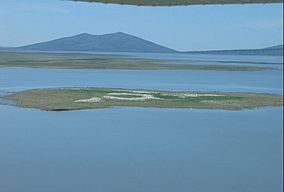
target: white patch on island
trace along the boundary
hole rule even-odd
[[[82,102],[80,103],[91,102],[100,102],[101,100],[101,98],[97,97],[92,97],[94,98],[87,99],[75,100],[74,102],[79,103]]]
[[[175,96],[180,98],[195,97],[214,97],[223,96],[225,95],[210,94],[205,94],[189,93],[165,93],[167,94],[163,94],[161,95],[168,96]]]
[[[152,100],[156,100],[161,99],[149,94],[135,93],[108,93],[107,95],[103,96],[105,99],[118,100],[135,101],[139,101]],[[121,96],[135,96],[133,97],[119,97]]]
[[[159,92],[143,91],[138,91],[124,90],[120,90],[126,92],[119,92],[109,93],[106,95],[102,96],[102,98],[98,97],[95,97],[87,99],[75,100],[74,102],[78,103],[82,103],[101,102],[103,98],[104,99],[115,100],[134,101],[156,100],[160,100],[162,99],[151,94],[157,93]],[[168,96],[173,96],[181,98],[196,97],[214,97],[223,96],[225,95],[209,94],[185,93],[164,93],[161,95]]]

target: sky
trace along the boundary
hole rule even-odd
[[[0,0],[0,47],[20,46],[75,35],[80,33],[101,34],[117,32],[125,32],[168,47],[181,51],[225,49],[236,49],[259,48],[281,44],[283,41],[283,9],[282,4],[235,5],[205,5],[166,7],[154,7],[119,5],[96,3],[74,2],[66,0]]]

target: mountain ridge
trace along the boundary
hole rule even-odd
[[[112,33],[100,35],[94,35],[86,33],[82,33],[77,35],[62,38],[35,44],[20,47],[16,48],[22,50],[37,51],[78,51],[101,52],[139,52],[162,53],[174,53],[178,51],[149,41],[132,35],[121,32],[115,32],[117,33]]]
[[[257,49],[243,49],[221,50],[190,51],[178,51],[141,38],[136,36],[121,32],[117,32],[115,33],[111,33],[100,35],[95,35],[87,33],[82,33],[75,35],[56,39],[24,46],[18,47],[0,47],[0,51],[33,51],[56,52],[98,52],[133,52],[156,53],[171,53],[194,54],[233,55],[260,55],[283,56],[283,46],[282,44],[274,46]]]

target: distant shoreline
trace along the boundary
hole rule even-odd
[[[206,70],[229,71],[255,71],[272,70],[272,67],[258,66],[253,66],[256,64],[281,64],[279,63],[255,62],[249,61],[239,62],[237,63],[233,61],[215,61],[210,63],[210,61],[183,60],[183,61],[178,60],[160,59],[147,59],[118,55],[104,55],[73,53],[75,54],[67,53],[44,53],[40,52],[36,53],[28,52],[0,52],[0,67],[17,67],[40,68],[69,69],[112,69],[135,70]],[[207,62],[205,64],[201,62]]]

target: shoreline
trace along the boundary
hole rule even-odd
[[[265,66],[261,66],[263,62],[253,62],[215,61],[195,61],[193,60],[183,61],[164,59],[146,59],[130,57],[125,57],[109,55],[76,54],[36,53],[28,53],[10,52],[8,53],[0,52],[0,68],[9,67],[43,68],[50,69],[101,69],[124,70],[200,70],[223,71],[258,71],[277,70],[277,68]],[[259,64],[260,66],[254,66]]]

